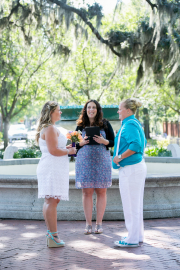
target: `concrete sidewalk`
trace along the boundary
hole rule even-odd
[[[46,229],[44,221],[20,220],[0,220],[0,269],[25,270],[31,269],[32,270],[48,269],[55,270],[61,269],[74,270],[78,269],[83,270],[97,270],[124,269],[128,270],[137,269],[141,269],[145,270],[152,269],[163,269],[180,270],[180,218],[173,218],[171,219],[163,219],[145,220],[145,241],[139,248],[115,248],[113,242],[120,239],[120,236],[126,236],[126,230],[123,221],[108,221],[103,223],[104,233],[100,235],[93,234],[89,235],[83,235],[85,225],[85,221],[58,221],[58,228],[60,237],[66,242],[65,248],[47,248],[45,237]],[[94,230],[95,223],[92,225]]]

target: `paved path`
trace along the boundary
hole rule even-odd
[[[17,270],[42,270],[56,270],[60,269],[65,270],[97,270],[124,269],[128,270],[137,269],[149,270],[150,269],[155,269],[159,270],[163,269],[180,270],[180,218],[174,218],[172,219],[145,220],[145,239],[144,244],[137,248],[114,248],[113,242],[126,234],[125,226],[123,221],[109,221],[103,223],[104,233],[100,235],[93,234],[89,235],[83,235],[84,225],[84,221],[58,221],[58,227],[61,237],[66,243],[65,248],[47,248],[45,242],[45,234],[46,228],[43,221],[19,220],[0,220],[0,270],[8,269]]]

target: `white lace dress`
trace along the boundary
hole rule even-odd
[[[41,152],[42,152],[42,156],[39,163],[37,168],[38,190],[38,198],[50,198],[50,197],[62,200],[69,200],[69,162],[68,155],[58,157],[50,154],[47,147],[46,141],[40,138],[39,139],[39,144]],[[67,141],[66,137],[61,133],[59,133],[58,142],[58,148],[61,149],[66,149],[66,145]]]

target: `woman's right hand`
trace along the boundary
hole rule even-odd
[[[71,147],[73,148],[69,148],[68,151],[69,151],[68,154],[71,155],[76,154],[77,150],[76,147]]]
[[[85,138],[84,136],[83,140],[79,143],[79,147],[80,145],[81,147],[89,143],[89,140],[87,140],[88,138],[85,134]]]

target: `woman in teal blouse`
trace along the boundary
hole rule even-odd
[[[147,169],[145,164],[143,155],[145,146],[147,142],[145,138],[144,132],[139,121],[135,117],[134,115],[138,107],[141,107],[142,103],[136,99],[132,98],[121,102],[118,109],[119,118],[122,122],[121,128],[117,134],[115,139],[115,143],[113,161],[113,169],[119,169],[119,185],[122,202],[125,221],[126,227],[128,232],[128,236],[124,238],[119,241],[115,241],[115,245],[121,247],[135,247],[139,246],[139,242],[142,242],[144,237],[143,212],[143,203],[144,187]]]

